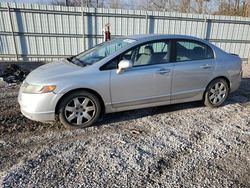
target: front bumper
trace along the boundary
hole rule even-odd
[[[26,117],[29,119],[36,121],[45,122],[49,122],[55,120],[55,113],[53,112],[37,112],[39,113],[35,112],[37,113],[33,112],[28,112],[24,110],[26,109],[21,108],[21,113]]]
[[[18,97],[18,101],[21,108],[21,111],[24,116],[32,120],[44,122],[47,122],[55,120],[55,113],[56,105],[62,95],[63,94],[56,94],[52,92],[48,93],[40,94],[33,94],[23,93],[21,88]]]

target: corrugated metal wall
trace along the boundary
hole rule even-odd
[[[102,29],[106,23],[110,23],[112,37],[123,35],[142,34],[148,33],[161,34],[183,34],[195,36],[206,39],[228,52],[239,54],[246,61],[250,56],[250,19],[241,17],[220,16],[208,15],[186,14],[171,12],[166,12],[131,10],[92,8],[71,7],[31,4],[0,3],[0,60],[16,60],[41,61],[50,61],[78,53],[94,45],[103,41]]]

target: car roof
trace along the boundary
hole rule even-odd
[[[172,39],[176,38],[187,39],[202,40],[202,39],[195,37],[186,35],[182,35],[166,34],[142,34],[138,35],[131,35],[126,37],[129,38],[139,41],[142,40],[149,40],[166,39]]]

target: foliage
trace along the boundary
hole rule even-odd
[[[250,0],[139,0],[135,1],[131,0],[51,0],[51,3],[55,5],[79,6],[84,5],[82,6],[93,7],[115,8],[130,9],[138,9],[158,11],[174,11],[186,13],[196,13],[201,14],[206,13],[224,15],[239,16],[243,16],[245,17],[250,16]],[[212,3],[212,8],[210,7]]]

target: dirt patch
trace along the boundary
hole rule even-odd
[[[181,187],[250,187],[249,181],[250,177],[250,155],[250,74],[245,73],[240,89],[236,92],[231,94],[223,107],[213,109],[205,107],[199,102],[189,103],[137,110],[106,115],[103,121],[95,126],[82,130],[68,131],[58,124],[43,124],[29,120],[21,115],[17,101],[18,85],[12,85],[5,88],[0,88],[0,135],[0,181],[2,187],[70,187],[74,186],[95,187]]]

